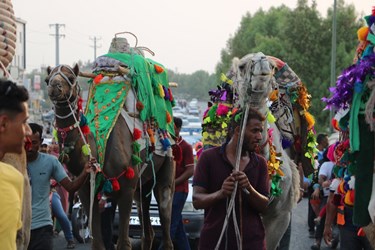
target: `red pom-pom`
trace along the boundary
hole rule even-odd
[[[84,135],[88,135],[90,133],[90,129],[88,125],[85,125],[81,127],[82,132]]]
[[[168,90],[168,91],[170,98],[171,103],[174,99],[173,94],[172,96],[172,91],[169,87]]]
[[[126,173],[125,172],[125,177],[128,179],[133,179],[135,174],[134,175],[134,171],[133,168],[129,167],[128,166]]]
[[[142,131],[137,128],[134,128],[133,135],[133,137],[134,141],[135,141],[141,138],[142,132]]]
[[[112,184],[112,187],[113,191],[117,191],[120,190],[120,186],[118,181],[116,178],[111,180]]]
[[[144,108],[144,106],[142,102],[141,101],[137,101],[136,105],[136,109],[139,111],[142,111]]]
[[[101,74],[98,75],[94,78],[93,82],[96,84],[101,83],[99,82],[103,79],[103,75]]]
[[[78,110],[82,111],[82,105],[83,101],[82,97],[79,97],[77,104],[78,108]]]
[[[174,159],[177,163],[181,162],[182,158],[182,150],[180,146],[176,144],[172,146],[172,151]]]

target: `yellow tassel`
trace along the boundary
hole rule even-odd
[[[158,85],[159,90],[159,94],[163,99],[165,96],[165,94],[163,88],[161,84]]]
[[[305,117],[308,124],[308,128],[309,130],[313,128],[311,127],[313,127],[315,123],[315,119],[314,118],[310,113],[306,111],[305,113]]]
[[[267,121],[270,123],[275,123],[276,121],[276,119],[270,111],[268,111],[267,114]]]
[[[274,90],[270,93],[269,97],[270,101],[276,101],[278,98],[278,90]]]

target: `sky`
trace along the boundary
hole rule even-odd
[[[94,37],[97,41],[96,55],[99,56],[107,53],[110,44],[116,33],[127,31],[135,34],[138,40],[138,46],[146,46],[154,52],[155,56],[146,53],[146,56],[177,72],[189,74],[199,70],[204,70],[210,73],[214,72],[216,65],[220,60],[221,50],[226,47],[227,40],[236,33],[242,18],[247,12],[253,14],[261,8],[266,11],[271,7],[283,4],[294,9],[298,0],[270,0],[266,1],[246,0],[234,0],[230,1],[220,0],[212,1],[206,0],[191,0],[187,1],[169,0],[148,1],[144,0],[131,1],[121,0],[32,0],[11,0],[16,17],[26,21],[26,62],[27,72],[45,66],[55,66],[55,24],[65,24],[59,28],[60,35],[66,35],[59,39],[60,46],[59,63],[72,65],[80,60],[85,62],[94,60]],[[375,6],[375,0],[345,0],[345,4],[354,4],[359,16],[370,15],[372,6]],[[328,8],[333,5],[333,0],[317,0],[318,9],[324,17]],[[127,34],[118,36],[127,38],[132,47],[137,42],[133,36]]]

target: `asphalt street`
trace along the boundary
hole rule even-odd
[[[307,205],[308,201],[305,197],[297,206],[293,211],[292,224],[292,229],[290,250],[309,250],[311,246],[314,242],[314,239],[309,238],[307,222]],[[54,250],[61,250],[66,249],[66,242],[63,236],[63,232],[59,232],[61,233],[55,237],[54,242]],[[91,249],[90,243],[82,244],[76,243],[76,248],[74,249],[80,250],[84,250]],[[140,249],[138,240],[134,240],[133,249]],[[321,250],[326,250],[331,249],[322,242]],[[339,249],[339,246],[336,248]]]

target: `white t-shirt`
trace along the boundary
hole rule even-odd
[[[322,164],[319,171],[319,176],[326,176],[328,181],[329,179],[330,181],[332,174],[332,170],[334,166],[334,163],[330,161],[327,161]],[[325,197],[329,195],[329,192],[330,188],[328,187],[324,188],[323,189],[323,194]]]

